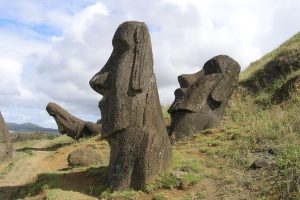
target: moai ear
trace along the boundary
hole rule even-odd
[[[226,63],[226,69],[224,66],[222,72],[223,76],[214,89],[211,94],[211,97],[216,101],[220,103],[221,103],[229,97],[232,93],[235,88],[236,88],[238,80],[238,76],[240,71],[240,67],[238,63],[229,57],[230,60]]]
[[[136,29],[134,37],[135,43],[136,44],[134,52],[134,57],[132,71],[131,81],[131,85],[132,89],[139,93],[143,91],[145,84],[146,78],[144,77],[145,71],[144,67],[145,67],[146,56],[148,48],[148,47],[144,45],[147,45],[147,30],[145,26],[138,26]]]
[[[232,91],[232,80],[231,80],[233,77],[226,75],[224,75],[212,92],[211,95],[212,98],[216,101],[220,103],[222,103],[228,96],[230,92],[231,89]]]

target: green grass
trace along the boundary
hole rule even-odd
[[[206,197],[206,192],[204,191],[200,192],[197,192],[195,196],[195,200],[199,200],[207,198]]]
[[[192,186],[196,184],[201,181],[204,176],[204,174],[202,164],[198,159],[191,157],[187,158],[187,157],[181,154],[182,150],[183,149],[179,150],[174,150],[173,155],[173,159],[172,168],[170,171],[160,175],[158,179],[152,183],[147,185],[145,189],[146,192],[151,192],[158,189],[177,189],[179,188]],[[178,176],[175,175],[175,173],[182,173],[182,175]]]
[[[253,151],[258,148],[268,147],[275,151],[273,158],[277,164],[271,169],[262,169],[256,173],[261,175],[256,177],[264,186],[260,188],[267,188],[267,191],[259,190],[260,195],[271,197],[281,197],[281,199],[298,199],[300,192],[300,135],[299,126],[297,126],[300,110],[300,101],[293,98],[290,101],[286,102],[288,106],[273,106],[266,109],[256,104],[252,98],[248,96],[230,103],[232,105],[227,109],[225,114],[230,120],[225,123],[223,132],[218,139],[222,140],[222,148],[217,152],[217,155],[230,160],[233,167],[239,168],[246,170],[251,163],[253,155]],[[232,134],[234,139],[230,140],[226,143],[224,138],[232,138]],[[244,182],[246,185],[251,186],[251,183]]]
[[[168,199],[165,194],[166,193],[161,193],[163,192],[156,194],[155,194],[152,199],[153,200],[168,200]]]
[[[56,139],[50,140],[50,141],[48,145],[48,147],[53,146],[58,144],[62,144],[62,145],[64,144],[75,143],[76,141],[70,137],[69,137],[66,135],[62,135],[55,138]]]
[[[163,115],[163,118],[168,118],[169,120],[170,116],[170,113],[169,115],[168,110],[170,106],[171,105],[165,105],[161,106],[161,107]]]
[[[99,196],[101,200],[102,199],[112,200],[117,199],[132,200],[137,199],[137,197],[140,192],[132,190],[128,190],[112,192],[108,190],[104,192]]]

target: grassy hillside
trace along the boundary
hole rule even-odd
[[[248,161],[252,157],[260,157],[269,159],[271,164],[264,168],[256,170],[252,177],[253,181],[260,184],[261,188],[258,192],[259,196],[263,196],[267,199],[300,199],[300,117],[299,119],[300,105],[300,32],[292,37],[277,48],[251,64],[240,76],[240,87],[234,98],[232,98],[230,107],[226,110],[226,117],[228,121],[224,122],[225,127],[234,126],[237,133],[244,136],[240,143],[235,143],[236,150],[243,153],[238,157]]]
[[[66,140],[65,136],[58,137],[44,144],[45,148],[31,148],[37,141],[16,143],[17,154],[26,152],[27,156],[22,158],[22,163],[31,158],[35,160],[35,155],[41,151],[48,154],[39,162],[45,169],[37,175],[35,179],[31,179],[21,187],[15,187],[15,197],[30,199],[122,199],[162,200],[169,199],[175,200],[226,199],[299,199],[300,195],[299,189],[300,181],[300,129],[298,115],[300,107],[293,104],[285,108],[275,106],[269,109],[263,109],[260,105],[256,104],[251,96],[240,96],[232,99],[223,119],[223,126],[218,129],[207,130],[189,139],[179,142],[173,146],[173,163],[170,171],[158,177],[156,181],[148,185],[144,191],[136,191],[128,190],[120,192],[110,192],[107,188],[105,182],[109,153],[109,147],[105,141],[98,141],[98,137],[83,139],[78,142],[71,140]],[[91,145],[103,154],[104,166],[78,167],[72,168],[67,165],[67,156],[72,150]],[[251,164],[259,158],[267,159],[270,164],[254,169]],[[17,174],[18,160],[4,169],[6,174]],[[32,169],[29,173],[33,174]]]
[[[298,90],[300,76],[300,33],[297,33],[292,37],[277,48],[264,56],[260,59],[250,64],[250,65],[245,71],[241,73],[240,80],[240,85],[248,91],[252,92],[256,98],[258,103],[266,104],[270,103],[273,104],[277,104],[282,102],[290,97],[294,90]]]

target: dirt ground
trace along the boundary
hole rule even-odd
[[[104,141],[99,141],[96,137],[78,142],[67,139],[66,141],[37,140],[14,145],[16,152],[14,158],[11,162],[0,165],[0,200],[18,199],[16,197],[20,199],[51,199],[55,200],[66,199],[99,199],[99,191],[102,191],[101,185],[104,185],[103,180],[105,180],[100,171],[103,170],[108,163],[109,157],[109,145]],[[124,199],[139,199],[143,200],[160,199],[176,199],[180,200],[199,199],[207,199],[211,200],[218,199],[248,199],[250,193],[244,190],[234,183],[229,183],[238,191],[227,193],[233,189],[218,181],[223,163],[219,160],[211,162],[210,157],[198,151],[197,142],[195,139],[194,141],[184,142],[175,145],[172,150],[181,153],[183,157],[193,157],[193,159],[199,159],[202,177],[200,182],[192,186],[188,186],[180,189],[176,188],[170,189],[159,189],[149,192],[140,192],[136,195],[125,195]],[[88,147],[96,150],[102,154],[104,162],[102,167],[97,166],[85,168],[84,167],[74,168],[70,168],[67,162],[67,158],[70,152],[78,148]],[[226,179],[233,178],[228,176],[234,176],[234,174],[220,174]],[[163,198],[159,198],[158,194],[162,194]],[[118,197],[113,199],[123,199]],[[25,193],[21,194],[23,189]]]

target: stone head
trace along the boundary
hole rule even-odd
[[[137,112],[141,109],[133,108],[133,105],[137,105],[143,107],[143,100],[145,97],[145,92],[149,86],[153,75],[153,59],[149,32],[147,26],[142,22],[125,22],[120,25],[116,31],[112,41],[113,47],[112,53],[107,62],[99,72],[94,75],[90,81],[90,86],[97,92],[104,96],[99,103],[99,107],[101,111],[102,119],[102,138],[107,136],[115,132],[125,129],[131,124],[130,121],[135,119],[131,116],[136,110]]]
[[[175,90],[175,100],[168,111],[172,117],[172,122],[171,129],[176,128],[176,123],[186,119],[185,125],[187,126],[188,121],[198,123],[198,129],[202,129],[215,127],[219,124],[227,102],[233,91],[237,87],[238,76],[240,71],[240,67],[238,63],[228,56],[220,55],[212,58],[205,63],[202,70],[193,74],[183,74],[178,77],[178,81],[180,85],[179,89]],[[193,128],[193,123],[189,125]],[[201,114],[194,114],[199,113]]]
[[[196,73],[192,74],[184,74],[179,76],[178,79],[180,86],[175,92],[175,100],[169,110],[171,114],[178,111],[189,112],[199,112],[204,109],[208,105],[207,109],[215,110],[219,108],[219,107],[230,94],[231,90],[233,90],[237,80],[240,69],[240,67],[236,61],[227,56],[222,55],[214,57],[205,63],[203,69]]]
[[[46,109],[50,116],[52,116],[55,120],[57,124],[59,132],[62,134],[73,135],[77,136],[77,135],[83,128],[83,121],[80,120],[73,116],[72,115],[57,104],[53,102],[49,102],[46,107]]]

